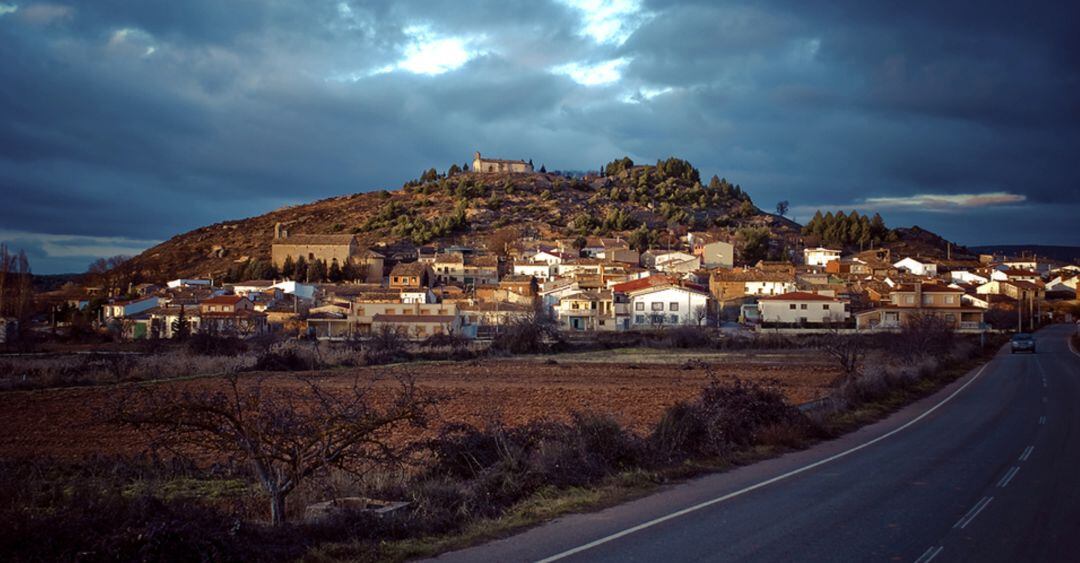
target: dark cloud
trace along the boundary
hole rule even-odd
[[[600,19],[564,2],[474,0],[426,2],[244,1],[38,3],[27,0],[0,0],[19,9],[0,16],[0,226],[0,237],[21,242],[47,270],[80,269],[95,252],[144,244],[202,225],[336,194],[397,186],[427,168],[466,161],[473,151],[532,159],[551,168],[586,169],[625,153],[644,162],[676,154],[743,185],[763,208],[783,198],[796,207],[861,205],[872,198],[1005,192],[1024,196],[1019,204],[950,210],[882,209],[891,224],[917,223],[964,242],[1074,242],[1073,235],[1036,216],[1062,221],[1080,215],[1080,171],[1074,161],[1080,142],[1080,35],[1073,33],[1076,7],[958,2],[650,2]],[[977,225],[1012,215],[1028,219],[1002,222],[992,237]],[[437,75],[409,72],[450,61]],[[97,237],[57,243],[57,235]]]

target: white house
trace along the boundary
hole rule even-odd
[[[1046,283],[1046,291],[1071,291],[1076,292],[1079,284],[1080,284],[1080,275],[1069,276],[1065,275],[1060,275]]]
[[[538,252],[531,257],[532,262],[541,262],[552,266],[560,264],[567,260],[569,260],[577,257],[561,251],[553,250],[548,251],[544,250]]]
[[[705,315],[708,309],[709,296],[708,291],[674,285],[656,285],[630,291],[626,293],[633,326],[638,328],[689,325],[699,325],[705,323]]]
[[[167,282],[167,288],[174,289],[184,287],[211,287],[211,280],[205,279],[189,279],[181,278],[173,280]]]
[[[796,291],[797,287],[793,280],[782,279],[778,276],[772,276],[762,275],[755,279],[749,279],[744,282],[744,292],[746,296],[768,296],[781,295]]]
[[[922,261],[911,257],[907,257],[893,264],[895,268],[906,271],[917,276],[937,276],[937,264],[929,261]]]
[[[839,260],[841,255],[841,251],[822,247],[815,248],[807,248],[803,250],[804,258],[804,263],[809,266],[825,267],[830,261]]]
[[[436,302],[435,296],[430,289],[425,287],[426,288],[406,288],[402,289],[400,294],[402,303],[413,304],[430,304]]]
[[[307,300],[313,300],[317,288],[313,285],[301,283],[294,281],[283,281],[273,285],[272,287],[281,289],[283,293]]]
[[[514,262],[513,267],[513,274],[531,276],[540,282],[546,281],[552,278],[554,269],[552,265],[546,262],[538,261],[529,261],[525,262]]]
[[[104,307],[104,316],[107,318],[126,318],[146,311],[159,306],[159,298],[152,296],[133,300],[113,302],[108,304]]]
[[[791,324],[820,324],[841,322],[846,320],[849,316],[845,302],[834,297],[824,295],[802,292],[792,292],[781,295],[763,297],[758,299],[758,308],[761,322],[766,323]]]
[[[949,273],[951,281],[958,283],[968,283],[983,284],[989,281],[988,277],[961,270],[954,270]]]

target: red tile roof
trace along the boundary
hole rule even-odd
[[[664,285],[675,285],[675,280],[669,276],[663,275],[655,275],[617,284],[612,287],[613,292],[626,293],[657,286]]]

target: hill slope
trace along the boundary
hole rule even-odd
[[[157,281],[183,276],[220,276],[244,260],[269,260],[275,224],[283,223],[291,233],[329,234],[354,233],[366,245],[405,240],[417,245],[436,241],[481,244],[507,226],[538,237],[593,235],[631,236],[635,229],[643,229],[655,244],[657,239],[686,229],[717,230],[733,235],[740,227],[764,227],[778,238],[798,236],[799,225],[777,216],[760,212],[740,187],[715,177],[702,184],[698,171],[686,162],[675,158],[645,166],[636,166],[626,158],[609,164],[604,177],[575,179],[544,173],[514,174],[458,173],[448,177],[429,172],[420,180],[407,183],[402,189],[352,194],[284,208],[252,218],[218,223],[178,235],[134,257],[125,267],[139,279]]]

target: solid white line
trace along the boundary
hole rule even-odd
[[[938,403],[912,420],[893,430],[876,438],[829,457],[744,488],[637,525],[587,543],[539,560],[537,563],[550,563],[574,555],[656,525],[731,499],[789,478],[842,458],[882,441],[910,427],[928,416],[950,401],[980,377],[990,362],[981,367],[973,377]]]
[[[1039,422],[1040,425],[1045,425],[1046,421],[1047,420],[1045,415],[1044,415],[1040,417]]]
[[[958,528],[963,529],[975,519],[988,504],[992,501],[994,497],[983,497],[963,518],[954,525],[954,528]]]
[[[917,563],[928,563],[934,559],[943,549],[943,546],[939,546],[935,547],[931,546],[914,562]]]
[[[1028,446],[1019,458],[1019,461],[1026,461],[1029,457],[1031,454],[1033,450],[1033,446]]]
[[[1019,470],[1019,467],[1013,466],[998,483],[998,487],[1002,488],[1006,487]]]
[[[1067,334],[1065,337],[1067,345],[1070,351],[1079,357],[1080,357],[1080,352],[1079,352],[1073,347],[1072,343],[1071,334]]]

